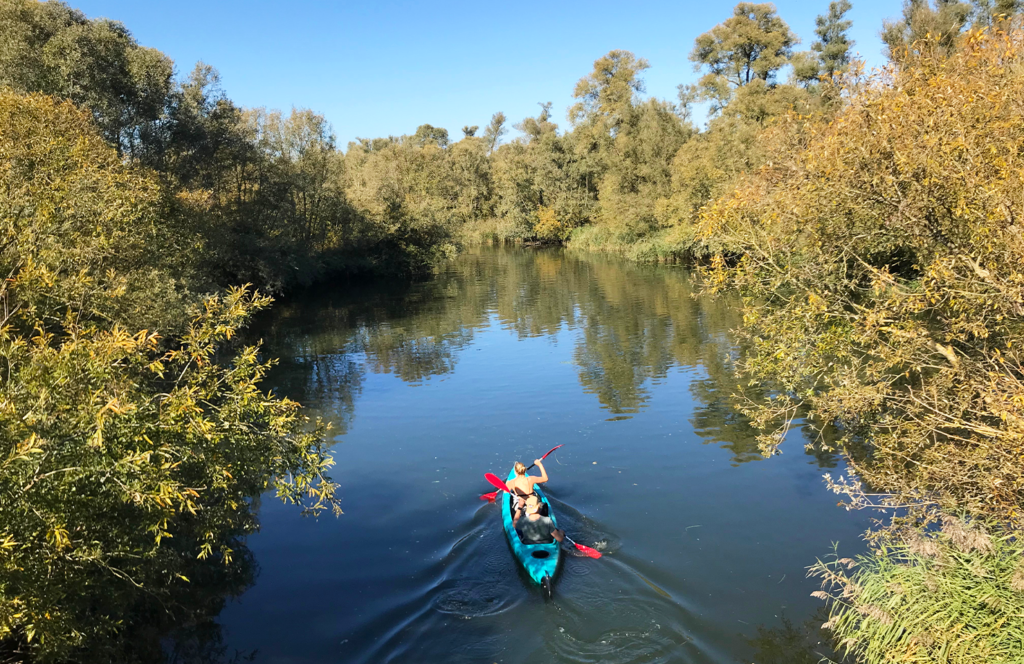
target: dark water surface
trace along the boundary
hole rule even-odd
[[[800,431],[792,432],[781,456],[766,460],[758,456],[753,433],[726,399],[739,388],[728,367],[738,353],[728,331],[740,323],[735,301],[694,299],[686,271],[548,250],[479,250],[463,255],[434,279],[414,285],[328,288],[279,304],[258,331],[280,363],[269,383],[335,424],[334,475],[341,485],[344,516],[311,519],[267,496],[261,507],[262,531],[248,541],[260,569],[256,584],[220,615],[228,649],[255,653],[256,662],[608,662],[817,662],[821,602],[808,596],[818,585],[805,577],[805,568],[839,541],[846,556],[859,551],[868,516],[842,511],[820,481],[823,472],[843,473],[840,460],[806,445]],[[566,445],[548,459],[549,493],[560,524],[572,538],[604,550],[602,560],[567,556],[550,603],[518,572],[501,530],[499,509],[478,499],[487,490],[485,471],[504,476],[516,458],[528,463],[558,443]]]

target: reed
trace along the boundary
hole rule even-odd
[[[1024,545],[1018,533],[946,514],[940,528],[900,530],[879,538],[871,552],[854,560],[835,555],[810,567],[809,575],[823,578],[822,590],[812,595],[830,602],[829,620],[822,626],[834,634],[840,651],[868,664],[932,664],[1018,663],[1024,660]]]

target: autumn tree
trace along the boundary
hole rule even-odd
[[[737,6],[732,17],[698,38],[691,58],[706,72],[697,86],[680,88],[681,103],[685,104],[701,99],[711,99],[712,116],[706,129],[683,144],[675,156],[671,167],[672,189],[657,202],[656,214],[660,224],[672,228],[670,244],[677,253],[693,255],[704,253],[715,240],[697,238],[696,219],[703,206],[729,191],[739,177],[760,167],[764,158],[761,135],[772,121],[791,112],[810,114],[820,112],[820,103],[815,94],[799,87],[775,82],[774,77],[789,56],[796,39],[783,20],[776,15],[772,5],[751,5],[743,3]]]
[[[1018,182],[1023,168],[1015,156],[1024,136],[1012,118],[1022,89],[1020,32],[973,34],[951,58],[935,52],[923,66],[894,69],[891,84],[882,75],[867,85],[831,123],[797,120],[797,127],[779,126],[768,141],[770,166],[750,175],[736,191],[708,207],[701,217],[704,235],[718,238],[743,258],[735,268],[724,262],[713,275],[737,286],[750,297],[746,325],[756,350],[746,368],[752,378],[777,381],[784,388],[772,408],[757,411],[766,425],[772,414],[807,406],[819,422],[840,424],[848,450],[865,441],[872,454],[850,456],[851,465],[877,492],[890,493],[899,504],[936,504],[1010,521],[1020,519],[1024,480],[1020,467],[1023,378],[1019,344],[1022,334],[1021,290]],[[780,439],[767,437],[765,451],[771,453]]]
[[[24,95],[0,90],[0,266],[6,276],[0,291],[5,317],[0,333],[0,360],[5,368],[0,392],[0,640],[32,661],[126,661],[125,649],[140,645],[124,638],[138,619],[155,616],[154,623],[195,620],[205,609],[193,603],[194,597],[212,598],[192,583],[225,575],[243,583],[247,573],[228,571],[246,555],[241,539],[256,528],[253,499],[274,486],[282,498],[316,510],[337,508],[322,426],[305,419],[296,403],[266,395],[258,385],[267,368],[254,347],[230,350],[228,342],[255,311],[266,306],[269,300],[244,288],[201,299],[176,284],[180,229],[162,223],[180,202],[151,171],[132,167],[105,141],[89,112],[42,95]],[[172,343],[164,342],[163,331],[176,335]]]

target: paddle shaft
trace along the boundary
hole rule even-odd
[[[561,444],[556,446],[550,450],[543,456],[539,459],[542,461],[553,452],[565,444]],[[531,464],[526,470],[528,471],[536,466],[536,464]]]

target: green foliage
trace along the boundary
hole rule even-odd
[[[81,13],[58,2],[37,2],[33,0],[5,0],[0,6],[0,85],[23,91],[36,91],[68,99],[91,110],[105,137],[122,152],[134,154],[156,128],[172,85],[173,62],[159,51],[140,47],[121,23],[105,20],[90,21]]]
[[[452,239],[465,224],[490,216],[491,184],[491,162],[487,159],[488,140],[469,136],[450,146],[446,140],[447,132],[426,125],[421,127],[417,135],[372,143],[367,141],[351,144],[345,158],[345,193],[360,218],[369,225],[365,232],[372,233],[383,252],[377,260],[384,262],[402,256],[415,268],[428,267],[442,257],[453,253],[456,249]]]
[[[922,47],[935,48],[944,53],[951,53],[962,30],[968,25],[971,14],[971,4],[957,0],[934,0],[933,6],[926,0],[904,0],[902,19],[885,22],[881,36],[887,48],[890,59],[897,61],[918,53]]]
[[[817,115],[827,111],[818,93],[792,85],[776,84],[772,80],[777,71],[786,61],[796,40],[784,22],[774,14],[774,6],[741,4],[736,7],[734,16],[699,38],[691,58],[708,71],[696,87],[680,86],[680,100],[685,106],[695,100],[711,100],[713,116],[706,129],[681,145],[672,162],[670,190],[661,194],[655,208],[655,216],[662,227],[670,228],[669,241],[683,255],[698,256],[724,248],[715,236],[697,237],[696,220],[703,207],[732,189],[740,177],[759,168],[765,159],[761,136],[773,121],[794,112],[804,115]],[[841,4],[831,9],[830,19],[819,18],[819,37],[839,40],[848,25],[838,21],[844,10]],[[796,79],[818,79],[821,63],[814,54],[804,54],[793,61]]]
[[[798,40],[786,24],[776,13],[774,5],[745,3],[736,4],[732,17],[697,38],[690,57],[698,71],[703,66],[708,70],[696,86],[702,98],[712,101],[714,110],[722,108],[731,99],[731,91],[757,80],[770,84],[779,70],[787,63]]]
[[[200,299],[175,286],[177,239],[161,222],[174,215],[178,197],[170,196],[154,173],[127,165],[98,133],[90,117],[67,102],[1,90],[0,109],[0,267],[6,276],[0,290],[4,318],[0,323],[0,638],[36,661],[66,660],[126,661],[126,647],[144,649],[137,641],[116,638],[132,631],[136,619],[187,623],[202,617],[212,601],[208,588],[192,589],[191,579],[218,580],[233,593],[252,575],[235,565],[242,538],[256,527],[254,499],[274,486],[282,498],[316,512],[338,508],[334,484],[323,474],[332,463],[326,452],[323,426],[306,420],[297,404],[261,393],[258,385],[267,368],[252,347],[232,352],[229,342],[241,326],[270,300],[243,288]],[[155,329],[176,333],[165,341]]]
[[[832,632],[843,650],[865,664],[965,664],[979,662],[1006,664],[1020,661],[1024,636],[1020,617],[1024,611],[1024,543],[1016,533],[946,515],[941,528],[922,533],[915,529],[887,534],[871,553],[852,560],[834,556],[811,567],[811,575],[822,577],[824,590],[813,594],[831,601],[829,620],[823,625]]]
[[[830,84],[834,83],[837,76],[848,71],[851,60],[850,50],[855,43],[848,38],[847,32],[852,26],[852,22],[843,18],[852,7],[850,0],[838,0],[830,3],[828,14],[816,17],[815,35],[819,38],[812,45],[811,50],[795,53],[790,62],[793,67],[793,77],[805,85],[813,85],[822,80]]]
[[[91,111],[107,140],[129,159],[153,168],[178,198],[181,214],[167,220],[192,236],[177,255],[188,260],[190,285],[201,290],[248,282],[275,292],[318,279],[331,272],[369,270],[403,272],[425,269],[435,257],[445,255],[451,245],[450,233],[413,233],[394,238],[391,232],[404,233],[409,226],[382,226],[377,219],[359,218],[345,192],[344,159],[323,116],[301,109],[286,116],[262,109],[240,109],[221,91],[216,70],[200,62],[184,81],[172,80],[173,62],[157,51],[140,47],[121,23],[89,19],[59,2],[10,1],[0,4],[0,83],[22,92],[41,92],[69,100]],[[450,141],[446,130],[423,124],[412,140],[445,148]]]
[[[563,239],[574,229],[588,222],[595,211],[597,185],[595,173],[597,157],[592,143],[585,132],[570,132],[560,136],[550,117],[550,103],[542,103],[540,114],[535,118],[528,118],[515,126],[525,135],[520,139],[502,146],[493,155],[493,191],[495,219],[491,222],[495,238],[502,240],[540,238],[547,239]],[[549,223],[540,226],[544,231],[538,235],[539,212],[543,208],[549,209]]]
[[[577,83],[573,95],[579,101],[569,110],[569,118],[575,125],[587,122],[600,122],[604,125],[602,129],[611,130],[618,126],[626,117],[634,105],[636,95],[644,91],[644,85],[638,74],[650,67],[645,59],[638,59],[629,51],[613,50],[603,57],[595,61],[593,71]]]
[[[506,116],[501,112],[496,112],[492,117],[490,122],[486,129],[483,137],[489,155],[498,147],[502,137],[507,133],[506,122]]]
[[[815,35],[819,38],[812,45],[812,50],[819,55],[822,67],[822,74],[831,79],[847,70],[851,61],[850,50],[855,42],[848,37],[847,32],[852,26],[852,21],[843,18],[852,7],[850,0],[833,0],[829,5],[829,11],[827,15],[819,15],[816,19]]]

